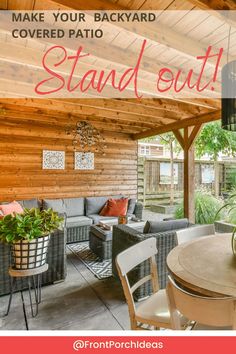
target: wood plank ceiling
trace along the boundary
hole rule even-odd
[[[7,117],[8,121],[14,124],[20,116],[22,120],[29,120],[34,124],[42,125],[64,124],[69,118],[75,121],[79,118],[93,122],[95,126],[102,129],[106,124],[106,129],[131,135],[135,139],[137,139],[179,128],[201,123],[220,118],[220,99],[201,98],[185,99],[169,99],[157,98],[136,100],[132,99],[49,99],[45,100],[30,98],[19,98],[10,99],[0,99],[0,115]],[[186,70],[194,65],[193,53],[199,54],[205,52],[205,45],[211,41],[213,48],[227,47],[227,40],[228,26],[223,19],[216,14],[206,12],[205,17],[195,23],[188,23],[184,15],[180,13],[176,14],[171,13],[165,17],[160,13],[160,20],[161,26],[157,28],[157,33],[152,33],[148,27],[146,34],[151,41],[151,45],[144,59],[147,69],[153,57],[158,57],[160,63],[164,63],[173,68],[182,67]],[[79,0],[58,0],[54,1],[42,0],[0,0],[0,9],[21,10],[84,9],[102,9],[119,10],[123,9],[154,10],[184,10],[193,11],[201,8],[205,9],[236,9],[235,0],[215,0],[211,1],[197,0],[186,1],[174,0],[89,0],[85,1]],[[119,34],[115,29],[113,35],[108,36],[108,40],[117,46],[124,47],[126,51],[132,52],[137,44],[135,39],[132,35],[124,42],[119,40]],[[0,57],[0,64],[2,58],[6,61],[11,59],[9,48],[9,38],[5,37],[0,39],[1,50]],[[29,40],[26,45],[31,46],[32,58],[44,44],[39,42],[36,50],[34,42]],[[122,58],[117,58],[116,50],[112,46],[111,56],[118,65],[122,65]],[[97,58],[93,65],[109,65],[102,56]],[[25,62],[24,52],[19,51],[18,61],[20,66]],[[0,93],[9,89],[7,80],[0,85]],[[230,59],[236,57],[236,44],[230,48]],[[236,26],[232,31],[232,43],[236,43]],[[104,24],[104,31],[109,29],[113,26]],[[153,73],[143,70],[145,77]],[[165,33],[165,40],[162,40],[161,33]],[[181,42],[181,50],[178,46]]]

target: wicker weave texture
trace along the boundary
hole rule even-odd
[[[157,242],[158,255],[156,257],[158,272],[159,285],[161,289],[165,288],[167,283],[168,277],[168,273],[166,265],[166,259],[168,254],[177,244],[177,237],[175,231],[171,231],[160,233],[147,234],[143,234],[125,225],[118,225],[113,228],[112,260],[112,271],[114,276],[118,277],[115,261],[116,256],[121,252],[139,242],[151,237],[155,237]],[[149,274],[150,272],[149,262],[145,261],[132,270],[129,275],[129,280],[131,285],[135,283],[140,279]],[[134,296],[135,300],[139,300],[150,295],[152,292],[151,282],[147,282],[135,291]]]
[[[112,240],[106,241],[104,241],[95,235],[93,233],[91,229],[90,233],[89,242],[89,248],[97,255],[103,260],[111,259],[112,257]]]
[[[90,226],[79,226],[75,227],[67,228],[67,243],[79,242],[80,241],[85,241],[89,240],[89,236]]]

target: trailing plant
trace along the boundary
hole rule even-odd
[[[223,212],[223,211],[219,212],[216,219],[216,215],[219,210],[222,206],[223,204],[222,200],[213,196],[209,193],[205,191],[197,191],[195,194],[195,220],[196,224],[210,224],[214,223],[215,220],[218,220],[222,218]],[[176,209],[175,214],[175,218],[179,219],[184,217],[184,212],[183,203]]]
[[[46,210],[42,210],[35,208],[30,209],[24,209],[24,213],[20,214],[7,215],[2,219],[0,221],[0,241],[6,243],[15,243],[19,241],[24,240],[30,241],[36,238],[38,238],[49,234],[56,229],[60,228],[64,219],[58,215],[59,214],[51,209]]]

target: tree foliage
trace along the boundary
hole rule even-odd
[[[195,143],[195,150],[197,158],[200,158],[207,153],[212,160],[217,161],[221,152],[230,156],[234,156],[236,152],[236,134],[232,132],[229,132],[221,128],[220,121],[215,121],[217,122],[212,122],[205,125]]]
[[[143,142],[152,142],[157,140],[157,136],[161,143],[162,143],[170,148],[172,146],[174,153],[178,155],[180,153],[181,149],[181,147],[173,132],[169,132],[156,136],[154,136],[142,139]]]

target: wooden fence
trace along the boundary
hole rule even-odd
[[[138,199],[147,206],[157,203],[164,204],[168,203],[170,195],[170,184],[162,181],[160,171],[161,163],[168,163],[171,161],[166,158],[147,158],[141,157],[138,162]],[[219,182],[219,194],[226,193],[234,186],[236,187],[236,162],[228,161],[219,162],[219,174],[218,178]],[[208,167],[214,168],[214,163],[211,161],[201,161],[195,161],[195,190],[203,188],[214,193],[214,182],[210,183],[205,183],[202,176],[202,171]],[[176,170],[177,177],[174,186],[175,201],[177,202],[181,200],[183,193],[183,161],[178,159],[173,162],[179,167]]]

